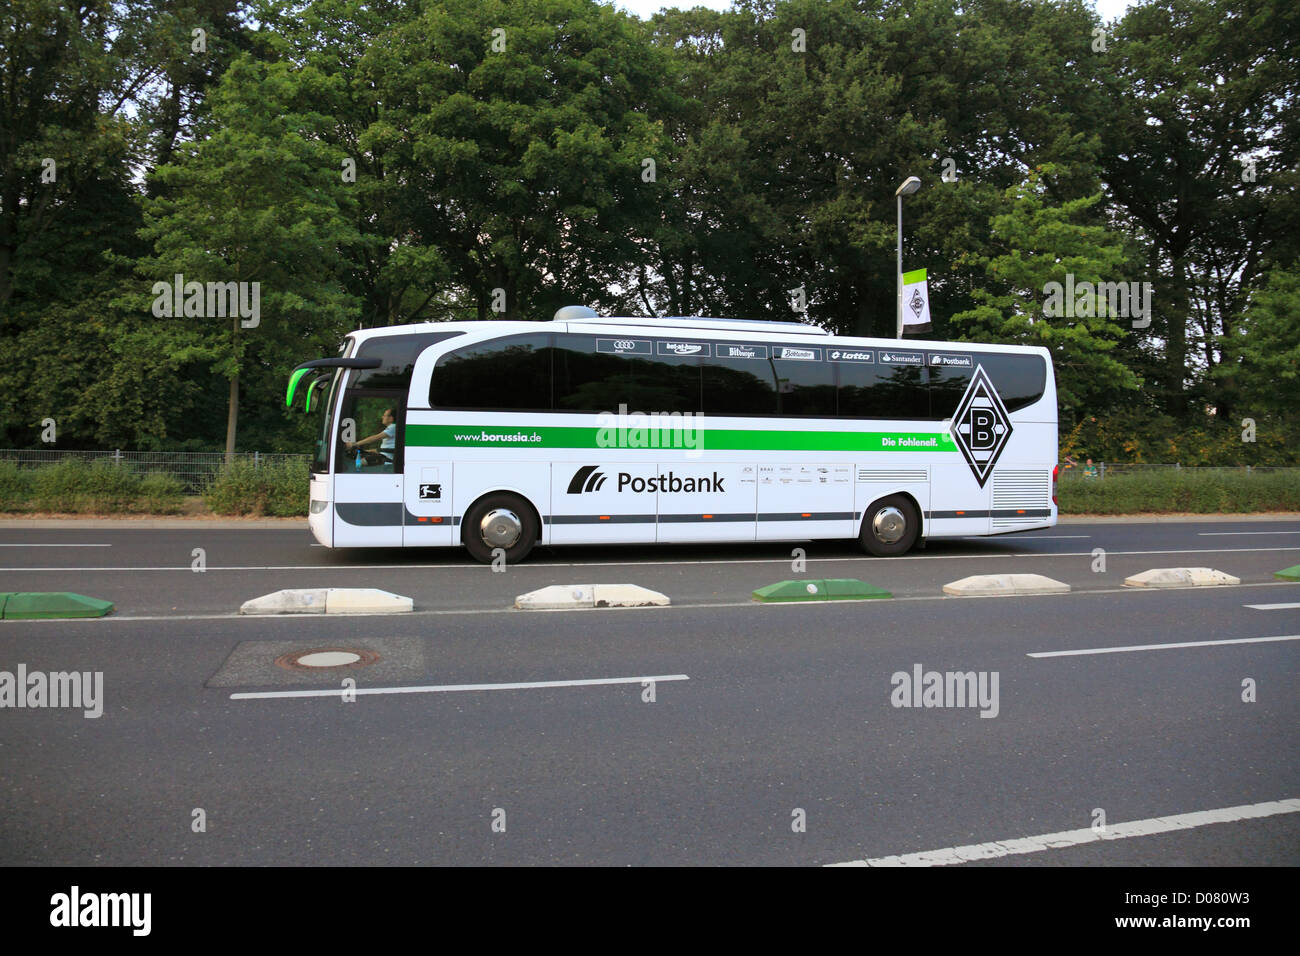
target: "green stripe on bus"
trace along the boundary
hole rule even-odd
[[[957,452],[957,447],[950,437],[940,432],[845,432],[725,429],[689,430],[666,428],[627,429],[580,427],[548,426],[510,428],[408,424],[406,428],[406,445],[421,447],[594,448],[635,448],[737,450],[842,451],[928,451]]]

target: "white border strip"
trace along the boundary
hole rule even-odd
[[[1272,610],[1295,609],[1300,608],[1300,603],[1279,603],[1277,604],[1258,604],[1244,605],[1245,608],[1260,610]]]
[[[1288,635],[1239,639],[1230,639],[1160,644],[1139,645],[1046,652],[1027,653],[1030,658],[1045,658],[1090,655],[1197,647],[1262,643],[1300,640],[1300,635]]]
[[[1240,531],[1230,532],[1199,532],[1197,536],[1234,536],[1257,535],[1296,534],[1300,534],[1300,530],[1276,530],[1272,531],[1252,531],[1244,532]]]
[[[1088,828],[1044,834],[1015,839],[945,848],[910,854],[858,860],[828,865],[835,866],[874,866],[919,867],[942,866],[1068,847],[1103,841],[1150,835],[1222,823],[1300,812],[1300,797],[1283,800],[1151,818],[1106,826],[1098,831]]]
[[[466,691],[494,691],[627,684],[638,684],[689,680],[689,676],[684,674],[610,678],[508,683],[410,686],[396,687],[357,687],[347,693],[358,695],[409,694]],[[341,689],[313,690],[233,693],[229,696],[231,700],[329,697],[341,697],[345,692]]]

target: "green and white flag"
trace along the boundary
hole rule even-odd
[[[903,273],[903,305],[902,309],[903,325],[903,335],[916,335],[929,333],[931,329],[930,307],[925,268]]]

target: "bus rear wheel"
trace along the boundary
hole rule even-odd
[[[873,502],[864,513],[860,536],[860,540],[865,550],[876,556],[894,556],[904,554],[912,548],[918,539],[920,528],[920,518],[917,508],[909,498],[903,495],[892,495]]]
[[[482,563],[490,564],[499,548],[507,564],[519,563],[528,555],[536,542],[539,534],[538,520],[532,507],[521,496],[505,493],[487,495],[478,501],[467,511],[462,524],[462,541],[472,557]]]

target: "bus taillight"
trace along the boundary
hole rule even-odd
[[[1059,465],[1055,465],[1052,474],[1052,503],[1059,506],[1057,499],[1057,485],[1059,469]]]

